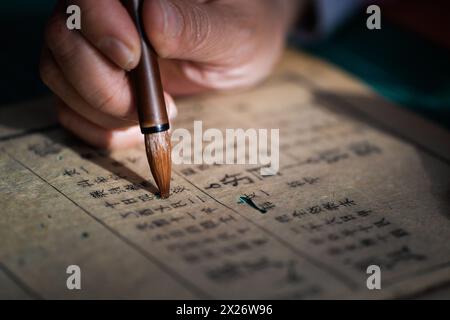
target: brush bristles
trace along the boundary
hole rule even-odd
[[[161,198],[167,198],[170,193],[171,167],[171,142],[170,135],[168,131],[151,134],[145,134],[145,143],[147,156],[151,171],[155,181],[159,189]]]

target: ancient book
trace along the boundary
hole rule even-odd
[[[173,166],[171,196],[163,200],[158,197],[149,169],[143,146],[111,153],[88,146],[64,130],[56,121],[50,98],[0,108],[0,298],[127,298],[150,299],[178,298],[261,299],[384,298],[417,297],[450,282],[450,136],[447,131],[382,99],[357,80],[332,66],[305,54],[287,52],[271,77],[255,88],[231,93],[217,93],[177,100],[179,115],[172,125],[174,130],[184,128],[193,133],[195,121],[202,121],[202,129],[279,129],[279,168],[271,175],[263,175],[259,164],[182,163]],[[70,288],[71,265],[79,268],[81,290]],[[378,268],[380,289],[370,287],[371,266]]]

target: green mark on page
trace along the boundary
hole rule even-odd
[[[258,207],[250,198],[251,197],[245,196],[240,196],[239,199],[238,204],[246,204],[251,207],[258,211],[262,214],[264,214],[268,211],[266,209]]]

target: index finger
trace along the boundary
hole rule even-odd
[[[140,45],[138,33],[132,20],[125,8],[119,0],[75,0],[70,2],[80,7],[81,11],[81,32],[87,40],[113,62],[123,69],[130,70],[136,66],[140,58]]]

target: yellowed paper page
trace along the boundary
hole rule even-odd
[[[179,100],[179,117],[173,125],[193,131],[194,120],[203,120],[203,128],[280,129],[280,169],[275,176],[262,176],[256,165],[174,165],[170,199],[161,200],[156,196],[143,147],[111,153],[91,148],[64,131],[55,121],[49,99],[0,109],[0,298],[204,298],[287,299],[415,297],[450,281],[450,170],[449,134],[444,130],[385,102],[355,80],[324,63],[303,54],[288,52],[272,77],[255,89]],[[81,290],[68,290],[66,268],[75,264],[81,268]],[[370,264],[381,268],[381,290],[369,290],[366,284]]]

